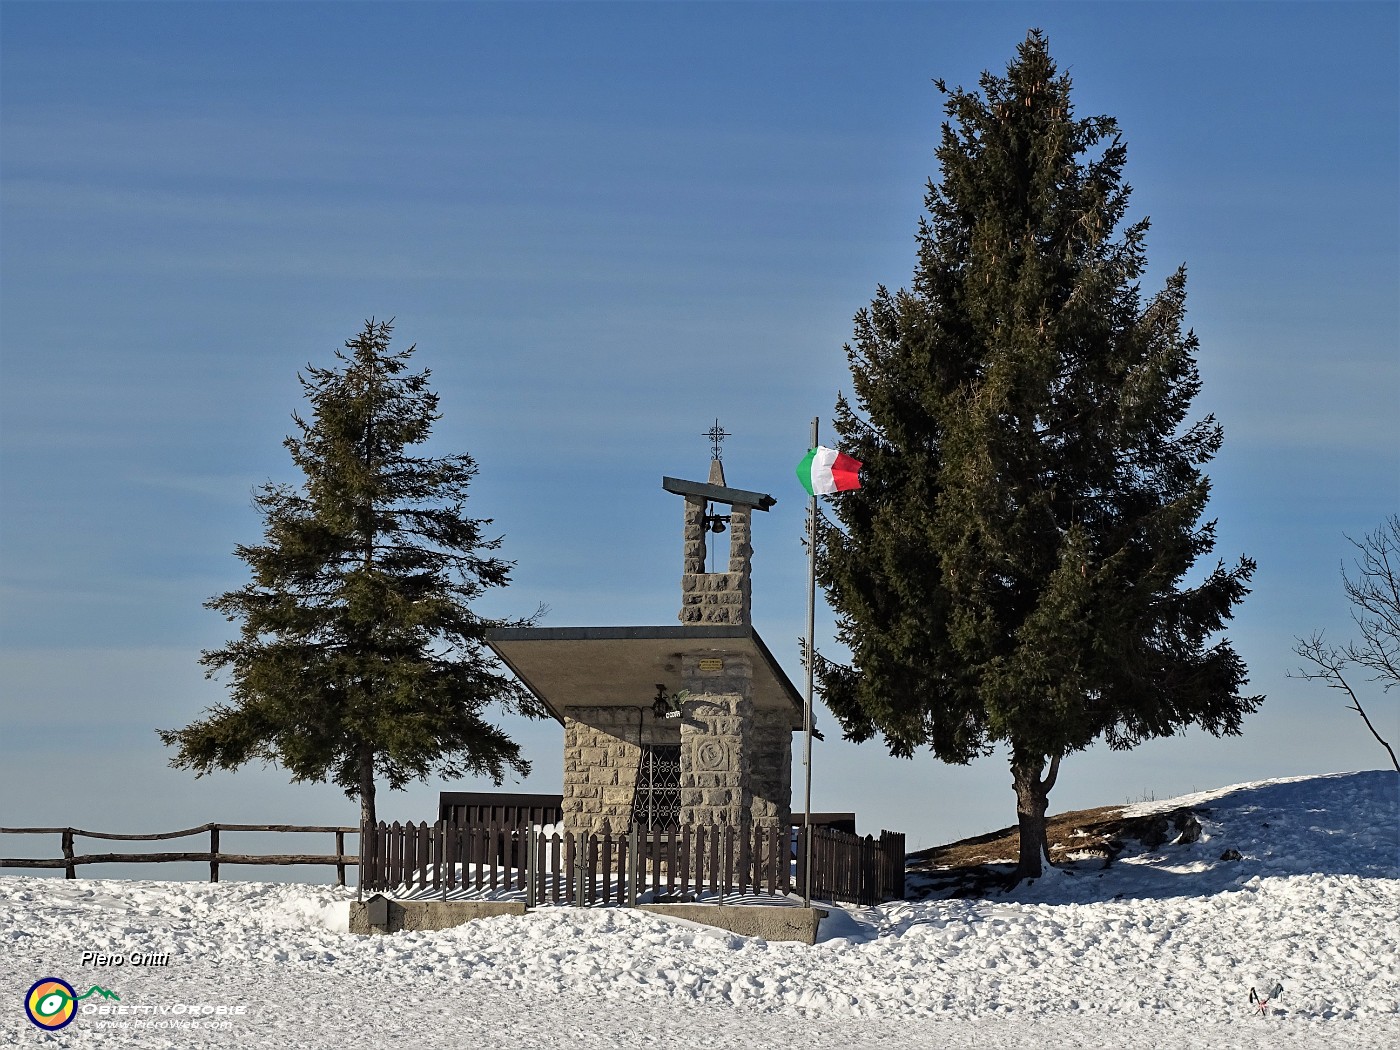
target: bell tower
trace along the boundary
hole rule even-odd
[[[721,457],[721,442],[727,435],[716,422],[706,436],[711,439],[713,456],[706,484],[665,477],[662,484],[665,491],[684,496],[682,603],[678,618],[685,625],[751,626],[752,511],[767,511],[777,502],[771,495],[728,487]],[[709,547],[724,548],[719,537],[728,532],[727,558]]]

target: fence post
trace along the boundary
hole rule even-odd
[[[724,899],[732,893],[735,871],[734,840],[734,827],[727,824],[722,826],[723,885],[720,898],[720,903],[724,903]]]
[[[461,845],[461,830],[455,823],[444,822],[443,869],[444,894],[450,889],[455,889],[457,884],[457,867],[462,854]]]
[[[638,892],[639,856],[639,838],[637,825],[634,820],[629,827],[627,854],[627,907],[636,907]]]
[[[681,839],[679,859],[679,867],[681,879],[678,892],[684,897],[689,894],[691,878],[691,826],[687,824],[681,828]]]
[[[388,835],[389,855],[385,879],[385,888],[396,889],[401,886],[404,880],[404,831],[400,822],[396,821],[388,828]]]
[[[532,822],[528,827],[527,836],[526,881],[526,909],[533,909],[537,903],[536,871],[537,861],[538,826]]]
[[[597,832],[590,835],[588,848],[586,852],[586,866],[585,897],[586,905],[591,906],[597,902],[597,876],[598,872],[601,842]],[[605,818],[603,826],[606,830],[608,826]],[[604,835],[611,834],[605,830]]]
[[[219,827],[216,823],[210,826],[211,843],[210,848],[211,857],[210,864],[210,883],[217,883],[219,879],[219,864],[217,858],[219,854]]]
[[[71,880],[76,878],[74,859],[73,828],[65,828],[62,833],[62,853],[66,861],[65,878]]]
[[[811,889],[810,868],[811,850],[808,842],[811,832],[810,824],[799,827],[797,837],[796,863],[797,883],[800,888],[804,898],[804,907],[811,907]]]
[[[579,841],[577,842],[574,857],[574,868],[572,874],[574,905],[580,908],[584,906],[584,881],[585,859],[592,837],[591,833],[581,832]]]
[[[433,855],[434,885],[441,888],[443,901],[447,900],[446,856],[447,824],[446,820],[440,820],[434,824]]]
[[[598,885],[600,874],[603,888],[601,898],[604,905],[612,904],[612,885],[614,850],[614,842],[610,821],[605,817],[602,826],[602,838],[596,853],[597,864],[591,858],[590,895],[595,904],[599,898]]]
[[[336,867],[337,875],[337,886],[343,887],[345,884],[345,865],[338,859],[344,857],[344,832],[339,830],[335,833],[336,853],[338,860]]]
[[[359,863],[357,867],[357,901],[362,901],[366,874],[366,844],[365,823],[362,817],[359,827],[358,845]]]

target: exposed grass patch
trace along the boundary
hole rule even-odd
[[[1155,849],[1170,839],[1190,836],[1198,814],[1208,813],[1207,808],[1183,808],[1141,816],[1125,816],[1126,806],[1108,806],[1047,816],[1047,837],[1052,865],[1077,867],[1091,864],[1106,869],[1133,840],[1147,849]],[[914,887],[934,896],[977,896],[1009,884],[1019,853],[1019,829],[1014,826],[909,854],[907,869]]]

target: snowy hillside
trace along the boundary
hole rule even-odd
[[[995,899],[929,901],[833,911],[816,946],[765,942],[631,911],[542,909],[522,918],[487,919],[449,931],[360,938],[346,934],[347,892],[315,886],[0,878],[0,1046],[525,1047],[1037,1047],[1381,1047],[1400,1039],[1400,779],[1394,772],[1366,772],[1237,786],[1140,808],[1197,807],[1204,832],[1199,842],[1126,853],[1105,870],[1090,864]],[[26,991],[45,976],[66,980],[79,995],[101,988],[77,1003],[72,1024],[45,1033],[24,1016]],[[122,966],[83,965],[84,951],[123,956]],[[1247,998],[1278,984],[1284,989],[1261,1013]],[[132,953],[169,964],[135,966]]]

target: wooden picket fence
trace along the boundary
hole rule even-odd
[[[361,875],[363,889],[413,895],[510,896],[528,904],[633,905],[645,894],[653,900],[725,900],[756,896],[786,897],[805,885],[803,830],[793,835],[787,827],[758,825],[745,829],[723,826],[683,826],[669,831],[613,833],[606,825],[601,833],[543,832],[538,826],[456,825],[442,820],[435,824],[378,824],[373,833],[362,835]],[[904,835],[885,831],[877,841],[822,827],[812,827],[812,898],[869,905],[904,897]]]
[[[861,837],[832,829],[813,827],[811,896],[815,899],[842,901],[869,906],[886,901],[903,899],[905,895],[906,846],[904,834],[882,830],[878,839],[871,836]],[[797,866],[802,867],[803,854],[799,843]]]

